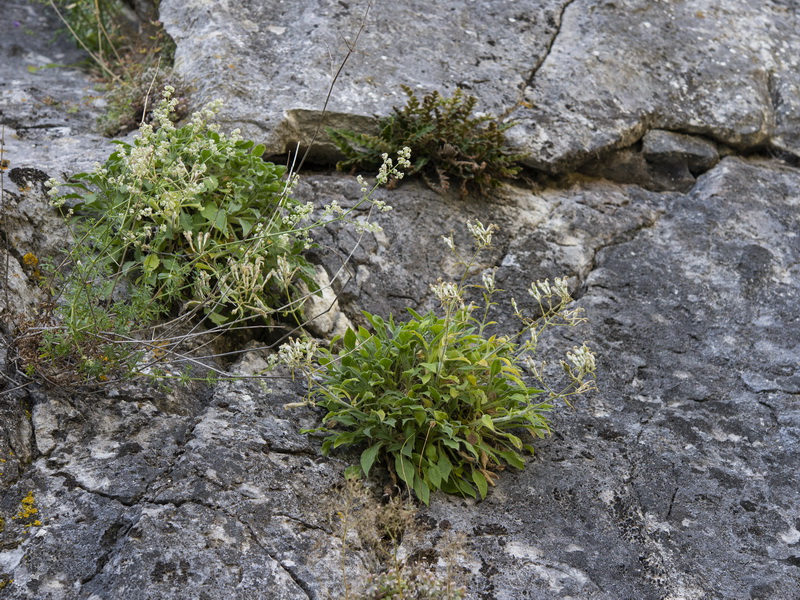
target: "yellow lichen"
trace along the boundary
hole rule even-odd
[[[17,514],[12,518],[16,520],[28,520],[39,514],[39,510],[35,504],[34,491],[29,491],[27,495],[20,501],[20,508]],[[35,519],[34,521],[27,523],[27,528],[34,526],[41,526],[42,522],[38,519]]]

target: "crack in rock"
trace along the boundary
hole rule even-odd
[[[521,98],[523,98],[525,93],[526,88],[531,87],[537,73],[546,60],[549,56],[557,38],[560,33],[564,14],[567,8],[573,4],[576,0],[568,0],[561,8],[556,21],[556,29],[549,41],[544,52],[540,58],[534,65],[530,71],[521,88]]]

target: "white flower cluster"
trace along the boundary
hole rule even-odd
[[[454,252],[456,251],[455,247],[455,243],[453,238],[453,234],[452,233],[448,236],[442,236],[441,238],[451,251]]]
[[[473,237],[479,249],[485,249],[491,247],[492,237],[493,233],[499,230],[499,227],[493,224],[486,226],[476,219],[475,222],[468,220],[467,223],[467,227],[470,233]]]
[[[574,347],[571,352],[566,352],[567,359],[572,363],[574,370],[570,369],[571,372],[577,375],[581,378],[586,375],[595,373],[596,369],[596,362],[594,353],[588,347],[585,343],[580,348]]]
[[[555,278],[552,286],[547,279],[533,282],[529,288],[528,292],[535,300],[541,304],[543,299],[549,300],[553,298],[558,298],[561,303],[567,303],[572,300],[568,289],[567,278]]]
[[[343,207],[342,208],[335,199],[328,204],[324,206],[324,210],[323,215],[324,218],[339,216],[343,215],[345,211]]]
[[[53,178],[49,178],[45,183],[45,187],[48,188],[47,194],[50,199],[49,204],[56,208],[60,208],[66,202],[66,198],[60,197],[59,196],[60,191],[58,182]]]
[[[355,222],[355,231],[358,235],[366,232],[375,233],[379,233],[383,231],[382,227],[376,223],[368,221],[368,220],[359,218]]]
[[[450,282],[443,282],[440,278],[436,284],[430,284],[430,289],[438,300],[444,305],[448,305],[453,303],[462,301],[460,290],[457,284]]]
[[[314,340],[307,338],[291,340],[280,347],[278,352],[277,361],[286,365],[292,368],[301,368],[312,364],[318,348],[318,343]]]
[[[397,179],[403,179],[404,173],[400,170],[411,167],[410,158],[411,151],[409,147],[405,147],[398,152],[396,166],[387,153],[382,154],[383,163],[380,168],[376,180],[377,185],[382,185],[388,182],[389,178],[393,177]],[[363,188],[363,179],[359,182],[362,183],[362,191],[366,191]]]
[[[495,284],[495,276],[493,270],[487,270],[482,273],[482,278],[483,286],[487,293],[491,294],[496,291]]]
[[[289,208],[288,212],[282,216],[282,223],[286,226],[291,229],[295,228],[299,224],[308,220],[313,212],[315,206],[310,202],[303,204],[297,204]]]

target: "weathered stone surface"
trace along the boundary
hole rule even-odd
[[[534,108],[523,108],[515,115],[522,123],[509,133],[520,146],[533,150],[527,162],[545,170],[569,170],[604,149],[630,146],[652,127],[698,134],[740,149],[769,144],[798,155],[798,62],[797,7],[780,4],[756,4],[745,1],[722,2],[714,0],[681,4],[633,0],[609,1],[575,0],[565,9],[560,30],[544,63],[531,79],[524,95]]]
[[[330,83],[347,51],[347,41],[354,41],[365,13],[366,3],[314,0],[301,6],[277,0],[262,1],[238,0],[222,3],[204,0],[180,1],[165,0],[160,6],[165,29],[177,41],[176,71],[197,89],[197,102],[221,97],[227,103],[222,117],[231,126],[241,127],[246,136],[265,142],[271,152],[283,153],[314,132]],[[433,3],[417,0],[400,3],[373,2],[356,48],[342,72],[327,108],[339,114],[335,126],[360,127],[363,119],[348,118],[390,113],[392,106],[406,103],[399,84],[407,84],[420,91],[465,89],[481,98],[480,110],[502,112],[514,106],[536,62],[543,59],[557,29],[561,11],[568,0],[538,0],[522,6],[512,2],[479,2]]]
[[[405,83],[415,89],[451,91],[460,86],[479,97],[479,109],[501,115],[523,101],[513,116],[520,124],[508,133],[515,144],[530,154],[525,162],[542,170],[564,172],[591,159],[604,150],[631,146],[652,128],[699,134],[740,149],[769,145],[800,155],[800,94],[798,16],[792,5],[713,0],[680,4],[630,0],[536,0],[521,5],[513,2],[376,3],[371,9],[365,29],[334,90],[329,108],[338,113],[357,115],[388,114],[392,105],[405,102],[398,86]],[[227,101],[226,120],[280,154],[314,129],[333,75],[346,52],[345,37],[355,38],[365,5],[321,0],[299,7],[287,3],[234,0],[225,4],[164,0],[160,16],[178,43],[177,71],[198,88],[198,99],[221,97]],[[292,117],[292,109],[305,110],[307,125]],[[337,126],[356,126],[339,115]]]
[[[103,101],[89,76],[76,68],[56,68],[55,65],[76,65],[85,55],[76,50],[71,40],[56,32],[59,22],[56,16],[35,6],[18,3],[6,7],[0,40],[0,129],[3,159],[7,161],[8,170],[2,173],[3,192],[0,200],[8,245],[0,249],[0,269],[4,273],[8,264],[8,285],[11,296],[6,303],[6,293],[0,293],[0,311],[5,320],[25,318],[40,299],[37,287],[29,278],[33,269],[21,261],[28,252],[37,257],[50,256],[64,247],[66,229],[62,220],[48,205],[43,182],[50,178],[90,169],[94,162],[105,160],[111,149],[109,141],[90,132]]]
[[[703,173],[715,165],[719,160],[719,154],[715,145],[711,142],[695,136],[689,136],[661,130],[649,130],[642,139],[642,153],[647,160],[653,162],[681,163],[686,165],[689,171],[693,174]]]
[[[519,130],[523,140],[555,141],[552,147],[532,145],[537,166],[556,171],[581,162],[584,172],[536,182],[523,179],[484,199],[439,196],[414,180],[378,195],[395,209],[377,217],[385,232],[360,236],[344,225],[320,232],[312,259],[326,269],[344,316],[363,324],[360,309],[401,318],[406,308],[434,308],[430,282],[459,274],[439,237],[453,229],[457,244],[470,243],[463,222],[475,218],[500,225],[495,249],[481,259],[480,269],[497,268],[497,283],[527,309],[530,280],[566,275],[590,322],[585,328],[556,331],[541,343],[546,354],[586,341],[599,352],[599,392],[553,412],[555,435],[536,443],[537,454],[522,472],[506,471],[482,504],[436,494],[420,516],[429,528],[415,541],[404,541],[403,552],[441,560],[444,532],[465,532],[469,544],[459,572],[473,599],[704,599],[795,598],[800,596],[800,536],[797,464],[800,460],[800,267],[800,170],[780,160],[730,155],[717,164],[691,167],[693,134],[675,155],[640,139],[654,127],[695,134],[740,148],[762,143],[793,151],[797,89],[788,68],[797,56],[793,8],[740,2],[679,4],[576,1],[544,5],[468,3],[449,13],[450,4],[374,6],[376,38],[365,32],[347,76],[379,78],[350,84],[334,110],[362,117],[398,101],[391,80],[415,65],[436,64],[418,84],[445,90],[468,80],[486,108],[512,104],[523,84],[542,94]],[[0,581],[4,599],[328,598],[342,595],[341,540],[328,516],[340,503],[341,470],[358,456],[354,450],[321,457],[318,440],[297,432],[317,424],[320,414],[311,408],[283,409],[305,394],[301,381],[260,378],[266,354],[250,349],[229,370],[252,379],[164,391],[139,383],[95,394],[13,386],[24,382],[4,347],[0,363],[11,380],[0,398]],[[182,3],[162,0],[163,17],[179,41],[179,56],[201,81],[198,102],[221,94],[229,99],[228,119],[262,140],[279,130],[285,115],[313,124],[315,112],[327,82],[323,40],[336,49],[342,25],[357,26],[357,6],[319,2],[300,9],[281,3]],[[104,141],[87,133],[89,118],[47,143],[6,133],[6,153],[13,166],[47,173],[85,169],[108,152]],[[9,219],[3,224],[25,285],[32,286],[20,260],[25,247],[43,253],[61,242],[39,189],[23,192],[4,175]],[[302,177],[296,194],[305,201],[351,205],[360,197],[359,185],[349,176],[319,173]],[[56,78],[49,89],[70,99],[89,81],[75,71],[28,72],[19,52],[0,67],[4,82],[45,73]],[[2,120],[17,132],[33,130],[53,115],[31,110],[4,87]],[[352,536],[345,566],[352,582],[362,582],[374,557]],[[28,527],[17,515],[31,491],[43,525]],[[605,164],[585,162],[597,150],[614,148]],[[37,20],[44,5],[31,4],[15,13]],[[248,78],[213,67],[228,64],[248,68]],[[500,328],[517,327],[509,312],[497,312]],[[495,58],[473,59],[493,39]],[[19,170],[14,177],[25,183],[36,172]],[[379,49],[391,33],[403,42]],[[292,70],[291,51],[307,62]],[[677,158],[686,172],[664,168]]]

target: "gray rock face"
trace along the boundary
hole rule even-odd
[[[662,130],[651,130],[646,133],[642,139],[642,153],[647,161],[671,163],[684,163],[690,172],[694,174],[700,174],[713,167],[719,160],[719,154],[715,144],[698,137],[678,134]]]
[[[387,110],[399,100],[397,83],[448,91],[460,84],[479,96],[482,108],[500,113],[522,99],[514,141],[530,151],[530,165],[562,175],[515,181],[484,199],[437,195],[415,180],[378,195],[395,209],[378,217],[385,231],[358,237],[349,226],[320,230],[312,260],[326,270],[342,313],[324,326],[333,332],[346,318],[363,325],[361,310],[402,318],[406,308],[435,308],[429,283],[459,274],[439,237],[453,231],[457,244],[468,245],[467,218],[500,225],[494,249],[480,259],[510,297],[530,309],[526,288],[534,280],[565,275],[590,324],[553,332],[542,344],[546,355],[587,341],[598,353],[599,391],[553,413],[554,436],[536,442],[537,453],[522,471],[507,470],[481,504],[437,494],[418,517],[424,530],[401,551],[443,571],[446,532],[464,532],[468,545],[455,573],[475,599],[777,599],[800,597],[800,503],[797,467],[800,462],[800,173],[795,162],[752,153],[760,147],[797,154],[797,9],[785,3],[711,2],[681,3],[563,1],[376,4],[331,102],[339,124]],[[0,350],[5,386],[0,401],[0,596],[15,599],[317,599],[343,597],[342,558],[351,584],[359,586],[376,559],[357,534],[341,539],[333,513],[342,507],[342,469],[358,458],[357,450],[321,456],[318,439],[297,433],[321,417],[313,408],[284,409],[306,391],[284,371],[263,380],[266,352],[251,348],[228,369],[246,380],[163,389],[138,381],[94,394],[25,385],[7,335]],[[179,69],[198,86],[195,102],[225,97],[227,122],[281,152],[298,141],[307,145],[329,80],[330,52],[341,51],[341,34],[354,36],[364,7],[340,2],[214,2],[161,0],[161,17],[178,43]],[[68,242],[37,184],[41,177],[87,168],[108,154],[107,142],[90,133],[91,114],[64,115],[19,88],[47,89],[57,103],[85,97],[91,81],[76,71],[27,71],[38,40],[0,36],[8,60],[0,65],[0,121],[6,125],[5,157],[17,171],[3,173],[4,236],[9,268],[0,288],[6,332],[14,326],[8,315],[35,311],[36,287],[22,255],[43,256]],[[296,195],[304,201],[350,205],[360,198],[359,185],[349,176],[320,171],[302,176]],[[12,20],[53,28],[41,4],[13,6]],[[63,39],[47,49],[48,57],[73,56]],[[502,306],[494,316],[504,330],[518,326]]]
[[[796,9],[779,4],[759,5],[747,2],[698,2],[681,4],[639,1],[577,1],[566,7],[558,37],[524,95],[533,106],[516,114],[522,125],[510,133],[520,146],[535,149],[527,161],[540,169],[562,171],[576,166],[601,150],[630,146],[652,128],[700,134],[739,149],[770,145],[797,154],[798,100],[798,46]]]
[[[344,69],[331,98],[330,110],[353,115],[389,114],[392,105],[404,102],[399,84],[426,91],[463,88],[480,98],[479,109],[498,115],[512,110],[519,125],[508,133],[533,167],[554,172],[570,171],[604,151],[633,145],[651,128],[698,134],[742,150],[767,145],[798,155],[800,112],[798,16],[791,5],[712,0],[679,4],[644,1],[538,0],[526,2],[376,3],[369,12],[366,29]],[[227,103],[225,118],[251,137],[266,141],[273,152],[281,153],[294,146],[299,136],[290,109],[320,111],[330,82],[347,50],[347,38],[354,40],[364,13],[364,5],[325,0],[304,4],[302,10],[290,3],[235,0],[223,4],[164,0],[160,13],[168,32],[178,41],[177,71],[198,88],[198,99],[224,98]],[[318,120],[310,119],[300,138],[309,138]],[[340,117],[341,125],[356,127]]]
[[[242,0],[220,3],[207,0],[162,1],[160,17],[167,31],[177,41],[176,71],[197,89],[198,102],[221,97],[227,102],[223,118],[232,126],[241,127],[245,135],[265,142],[271,152],[282,153],[293,147],[298,139],[293,109],[311,111],[300,124],[306,138],[314,131],[330,83],[347,51],[347,43],[355,40],[366,11],[366,3],[315,0],[302,6],[277,0],[267,2]],[[414,0],[401,3],[374,2],[369,11],[365,31],[358,39],[356,51],[344,67],[328,108],[338,114],[339,127],[363,128],[357,116],[388,115],[393,105],[406,103],[399,85],[405,83],[422,91],[440,90],[451,92],[459,85],[481,98],[480,110],[502,112],[516,104],[534,63],[543,59],[555,33],[565,0],[541,0],[520,6],[512,2],[463,2],[444,4]]]

